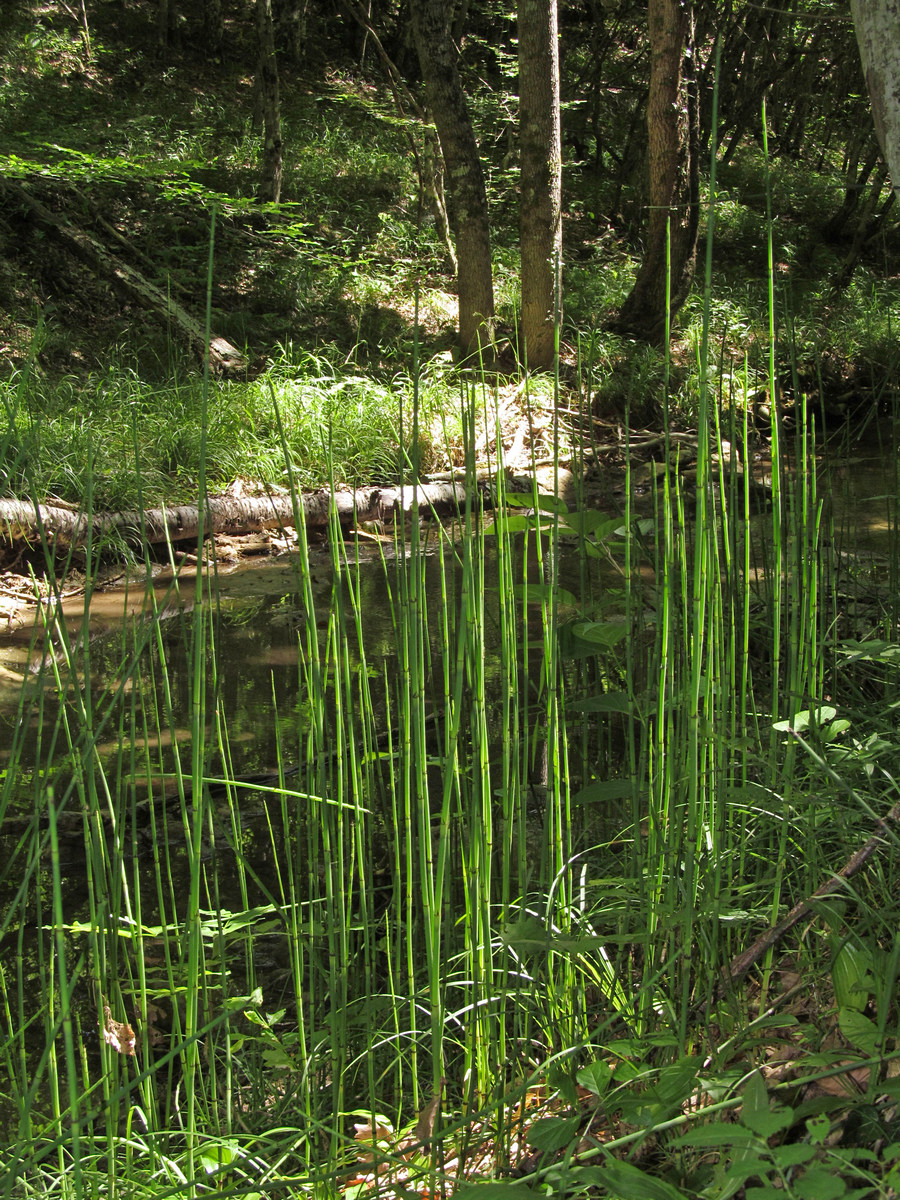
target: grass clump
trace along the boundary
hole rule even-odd
[[[898,1142],[891,1071],[897,1052],[898,927],[891,877],[896,825],[876,823],[895,802],[900,750],[892,723],[897,647],[889,597],[867,582],[852,620],[843,605],[849,570],[819,493],[812,422],[800,422],[771,463],[781,488],[762,517],[751,508],[745,480],[720,474],[701,448],[695,492],[665,473],[639,519],[636,474],[616,516],[552,497],[507,495],[503,472],[493,524],[471,495],[456,537],[444,530],[427,546],[416,522],[395,554],[365,566],[362,548],[333,530],[326,572],[302,545],[291,586],[274,607],[277,646],[259,633],[268,612],[254,600],[251,623],[221,599],[177,614],[163,599],[155,617],[124,635],[100,685],[97,643],[73,640],[50,617],[59,651],[40,666],[48,687],[23,690],[19,711],[43,722],[40,746],[30,746],[19,718],[3,788],[5,936],[22,949],[0,980],[12,1035],[5,1045],[8,1188],[43,1192],[59,1178],[90,1190],[112,1175],[132,1194],[230,1188],[319,1196],[395,1194],[503,1178],[510,1164],[530,1177],[519,1189],[696,1197],[723,1194],[734,1181],[793,1194],[892,1194]],[[722,972],[790,908],[836,877],[842,886],[812,902],[806,923],[757,956],[750,983]],[[882,842],[865,870],[851,878],[837,873],[874,831]],[[465,422],[470,470],[480,413],[470,397]],[[713,446],[716,410],[705,406]]]
[[[132,370],[114,368],[85,382],[71,378],[48,385],[33,374],[11,379],[2,390],[18,452],[6,486],[20,496],[54,497],[79,506],[85,499],[85,463],[92,463],[92,493],[95,506],[113,510],[136,508],[141,494],[145,504],[184,503],[195,497],[202,466],[211,490],[220,490],[239,479],[255,485],[285,486],[288,482],[276,413],[278,409],[294,482],[303,487],[317,486],[330,477],[345,485],[398,482],[400,461],[413,455],[409,441],[400,435],[402,410],[411,406],[411,379],[400,375],[382,384],[367,374],[352,374],[314,355],[286,346],[276,364],[254,381],[217,384],[211,390],[205,434],[205,459],[201,460],[203,384],[191,377],[170,384],[149,383]],[[426,391],[417,456],[424,470],[437,461],[429,427],[448,406],[451,385],[437,374]]]

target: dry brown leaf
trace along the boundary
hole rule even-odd
[[[136,1037],[133,1028],[126,1022],[118,1022],[112,1016],[109,1004],[104,1004],[103,1009],[104,1019],[102,1029],[104,1041],[118,1053],[127,1056],[135,1056]]]

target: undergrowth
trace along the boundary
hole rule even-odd
[[[361,371],[357,335],[381,294],[359,280],[343,315],[356,333],[340,355],[285,336],[254,381],[204,384],[174,371],[160,382],[124,366],[84,380],[20,369],[4,387],[6,490],[110,507],[205,493],[238,477],[285,487],[295,500],[298,544],[273,600],[232,601],[212,570],[154,592],[146,553],[147,594],[110,636],[97,637],[89,616],[100,549],[88,538],[85,615],[76,629],[59,592],[39,610],[22,685],[2,709],[8,735],[0,787],[0,1014],[0,1190],[3,1196],[384,1196],[486,1194],[725,1199],[891,1197],[900,1185],[897,848],[899,758],[896,478],[869,503],[887,536],[869,559],[831,501],[832,458],[804,385],[807,338],[780,278],[772,220],[761,230],[768,267],[762,303],[715,290],[715,230],[709,230],[703,300],[671,355],[624,345],[580,317],[577,284],[570,294],[571,357],[552,380],[521,382],[520,411],[550,439],[556,488],[508,492],[498,381],[465,377],[426,353],[415,325],[406,373],[392,369],[389,332]],[[334,513],[324,559],[310,550],[298,507],[302,485],[403,477],[451,458],[465,467],[466,485],[455,520],[440,524],[424,505],[366,560],[366,538],[345,536]],[[597,422],[597,396],[623,411],[623,488],[603,510],[588,503],[582,480],[613,420]],[[636,407],[649,405],[663,420],[650,470],[637,453]],[[724,242],[760,238],[759,224],[728,207]],[[562,499],[567,420],[584,434]],[[883,443],[896,463],[896,411]]]

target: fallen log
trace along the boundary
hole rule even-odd
[[[10,541],[40,542],[41,533],[55,545],[83,546],[90,535],[94,543],[117,536],[131,546],[197,538],[200,530],[200,509],[196,504],[112,513],[86,513],[55,505],[0,498],[0,534]],[[423,516],[431,513],[437,517],[452,516],[465,505],[466,489],[460,482],[422,484],[415,487],[366,488],[332,492],[329,488],[296,496],[297,512],[307,527],[326,527],[334,510],[342,524],[386,520],[417,507]],[[214,496],[208,500],[203,520],[203,534],[242,534],[295,526],[294,503],[290,495],[270,495],[261,497]]]
[[[207,352],[206,328],[168,294],[143,276],[137,269],[118,257],[87,231],[53,212],[33,196],[26,185],[18,181],[0,177],[0,194],[6,202],[24,208],[39,225],[67,250],[112,284],[118,292],[150,312],[203,360]],[[209,363],[211,371],[218,376],[231,376],[245,371],[247,363],[241,352],[224,338],[212,337],[209,347]]]

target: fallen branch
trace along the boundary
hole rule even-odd
[[[138,511],[87,514],[62,507],[8,499],[0,501],[0,529],[9,541],[40,542],[41,532],[54,544],[82,546],[90,536],[94,542],[116,536],[132,546],[197,538],[200,530],[200,509],[195,504]],[[400,513],[409,513],[416,503],[423,515],[449,516],[455,514],[465,502],[466,490],[460,483],[436,483],[413,487],[370,488],[333,492],[327,489],[296,496],[298,512],[307,527],[325,527],[333,509],[343,524],[389,519]],[[203,534],[242,534],[295,526],[294,503],[289,495],[271,495],[263,497],[210,497],[203,520]]]
[[[875,834],[853,854],[841,870],[824,883],[807,899],[796,904],[782,921],[761,935],[751,946],[734,957],[729,965],[723,969],[717,992],[720,997],[731,986],[740,981],[758,961],[784,937],[786,933],[805,917],[814,914],[814,906],[816,902],[840,891],[845,883],[856,875],[870,858],[883,846],[890,834],[890,827],[900,823],[900,800],[886,816],[877,821]]]
[[[203,360],[207,352],[206,332],[203,326],[169,295],[147,279],[135,268],[116,256],[88,232],[50,210],[32,195],[25,184],[0,177],[0,194],[7,202],[26,209],[35,221],[71,253],[112,284],[121,294],[150,312],[163,324],[169,327]],[[209,364],[213,373],[222,376],[233,375],[246,370],[246,361],[242,353],[224,338],[212,337],[209,347]]]

